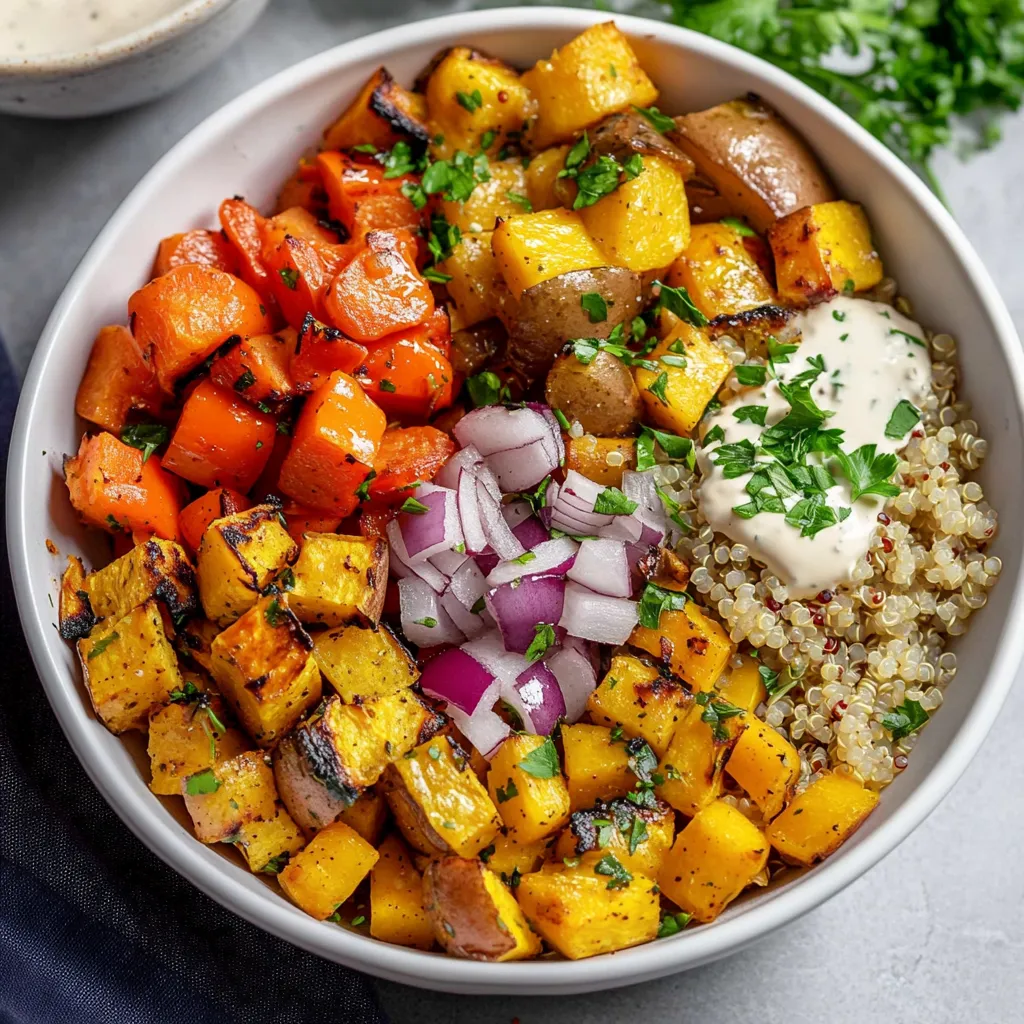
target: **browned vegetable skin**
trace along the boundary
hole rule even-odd
[[[592,360],[585,364],[572,353],[558,357],[548,374],[545,398],[550,407],[560,410],[570,422],[577,419],[582,425],[585,432],[606,437],[627,436],[635,432],[642,413],[642,402],[632,374],[621,360],[605,351],[598,351]]]
[[[86,574],[81,558],[69,555],[67,567],[61,578],[59,597],[59,633],[64,640],[78,640],[88,635],[97,620],[90,603],[89,597],[84,588]]]
[[[455,331],[452,336],[450,357],[453,369],[464,376],[471,376],[483,371],[492,360],[499,360],[504,356],[507,339],[507,332],[503,324],[497,318],[491,318],[467,328]]]
[[[774,111],[753,94],[703,111],[678,116],[672,140],[693,159],[700,185],[687,185],[692,204],[701,207],[693,211],[695,221],[708,221],[731,215],[745,216],[757,231],[766,231],[775,220],[802,207],[833,200],[835,195],[826,173],[801,137]]]
[[[405,89],[396,82],[386,68],[382,66],[375,71],[353,102],[336,121],[325,130],[321,149],[346,149],[358,145],[372,144],[381,149],[391,148],[401,137],[425,145],[430,137],[425,123],[426,109],[423,97]]]

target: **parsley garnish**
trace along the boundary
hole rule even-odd
[[[896,497],[900,492],[899,487],[889,481],[898,466],[898,457],[891,454],[876,455],[876,444],[867,444],[848,455],[840,449],[835,450],[834,454],[851,484],[853,501],[866,494],[874,494],[887,498]]]
[[[511,560],[513,563],[524,565],[536,559],[536,553],[528,550],[521,555]]]
[[[744,386],[763,386],[767,378],[767,367],[760,364],[741,364],[734,367],[735,374],[739,383]]]
[[[890,439],[902,439],[921,419],[920,411],[911,403],[904,399],[897,403],[885,427],[885,436]]]
[[[370,495],[369,490],[371,482],[377,475],[375,470],[371,469],[368,474],[354,492],[357,499],[361,502],[367,501]]]
[[[741,422],[751,422],[757,425],[761,426],[765,425],[768,407],[760,405],[746,405],[740,407],[733,412],[734,418]]]
[[[485,370],[479,374],[466,378],[466,387],[470,397],[476,407],[497,404],[507,398],[507,388],[502,385],[501,379],[494,371]]]
[[[249,368],[243,366],[243,373],[233,382],[233,389],[239,392],[243,392],[253,386],[256,382],[256,378]]]
[[[540,659],[556,642],[556,636],[552,624],[541,623],[534,626],[535,634],[525,653],[525,657],[528,663],[532,663]]]
[[[846,519],[851,513],[851,508],[841,507],[836,509],[826,503],[822,494],[813,494],[798,501],[785,515],[785,521],[790,525],[800,529],[800,535],[804,537],[812,537],[822,530]]]
[[[168,427],[162,424],[150,423],[152,424],[139,424],[125,427],[121,433],[121,441],[126,444],[142,451],[144,464],[154,452],[169,440],[169,432]]]
[[[638,503],[628,498],[618,487],[610,486],[600,492],[596,498],[593,511],[597,514],[616,515],[631,515],[638,508]]]
[[[114,631],[96,642],[87,655],[87,660],[91,660],[101,655],[111,644],[120,638],[119,632]]]
[[[580,300],[581,308],[587,313],[591,323],[595,323],[602,322],[607,320],[608,308],[606,300],[598,292],[588,292],[581,295]]]
[[[674,131],[676,126],[674,120],[670,117],[660,112],[657,106],[653,106],[644,108],[633,104],[633,109],[640,114],[659,132],[663,134]]]
[[[426,617],[416,620],[414,620],[414,624],[425,626],[427,628],[434,628],[437,624],[437,619],[426,615]],[[435,748],[431,748],[432,751]]]
[[[731,228],[737,234],[742,237],[758,237],[757,232],[750,227],[745,221],[735,217],[726,217],[721,219],[720,223]]]
[[[430,226],[427,238],[427,247],[436,264],[439,263],[451,256],[453,250],[460,242],[462,237],[460,228],[456,225],[451,225],[443,215],[435,214],[430,217]]]
[[[547,736],[542,744],[529,753],[522,761],[518,762],[517,767],[526,773],[536,778],[545,779],[552,778],[560,774],[560,764],[557,750],[551,737]]]
[[[716,741],[725,742],[729,739],[729,735],[723,723],[729,718],[746,715],[745,710],[710,692],[703,692],[696,695],[696,703],[704,708],[700,719],[711,726],[713,735]]]
[[[298,272],[295,268],[287,267],[279,270],[279,276],[287,288],[294,291],[297,287]]]
[[[656,306],[657,309],[666,309],[682,320],[696,327],[702,327],[708,324],[708,319],[695,305],[686,288],[682,286],[676,287],[670,286],[659,281],[655,281],[652,286],[660,289]]]
[[[435,266],[427,266],[421,271],[421,275],[426,281],[438,284],[446,284],[452,280],[453,275],[447,274],[438,270]]]
[[[504,789],[497,787],[496,792],[497,803],[501,804],[510,800],[518,795],[518,790],[513,780],[509,778]]]
[[[654,455],[654,445],[656,441],[670,460],[685,462],[689,469],[693,469],[695,465],[695,454],[692,440],[642,425],[641,434],[636,443],[637,461],[637,470],[642,471],[652,468],[656,463]]]
[[[644,819],[638,814],[634,817],[629,836],[628,844],[630,855],[634,854],[641,843],[646,841],[649,837]]]
[[[731,479],[753,472],[757,465],[756,460],[757,450],[751,441],[746,438],[738,442],[718,445],[712,456],[713,462],[722,468],[723,474],[726,479]],[[705,435],[705,445],[708,441],[708,435]]]
[[[407,497],[400,508],[400,512],[416,515],[422,515],[430,511],[429,506],[419,501],[413,497]]]
[[[680,610],[684,607],[689,598],[685,593],[669,590],[648,582],[645,587],[638,605],[638,615],[640,624],[646,628],[658,630],[662,612]]]
[[[594,867],[594,873],[611,878],[606,885],[606,889],[626,888],[632,880],[633,876],[619,861],[614,855],[609,853],[604,856]]]
[[[378,385],[379,389],[384,392],[393,393],[397,391],[396,385],[388,379],[381,379]]]
[[[276,597],[268,603],[264,611],[264,616],[267,623],[271,628],[276,628],[285,620],[286,616],[285,610],[281,606]]]
[[[467,112],[472,113],[481,107],[483,102],[482,96],[479,89],[474,89],[471,93],[467,93],[460,91],[456,91],[456,100]]]
[[[522,208],[525,212],[533,212],[532,202],[528,196],[524,194],[510,190],[505,193],[509,200]]]
[[[221,782],[210,768],[189,776],[186,782],[186,794],[191,796],[211,794],[221,787]]]
[[[668,406],[669,402],[666,394],[666,390],[668,383],[668,375],[667,371],[662,371],[651,384],[647,386],[646,390],[657,398],[662,405]]]
[[[884,715],[881,722],[882,726],[890,732],[894,740],[899,740],[917,731],[926,724],[929,719],[928,712],[924,710],[918,701],[907,699],[903,703]]]
[[[666,914],[662,917],[656,938],[665,938],[676,934],[682,930],[688,924],[691,919],[692,915],[684,911],[673,914]]]

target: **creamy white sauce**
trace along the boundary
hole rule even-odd
[[[885,437],[885,429],[896,405],[906,399],[919,409],[931,390],[931,363],[928,349],[906,337],[924,338],[922,327],[886,305],[859,298],[840,297],[796,316],[794,324],[801,334],[799,349],[776,367],[783,383],[810,368],[809,357],[822,357],[825,368],[810,389],[818,407],[833,412],[821,426],[844,430],[843,450],[848,453],[866,444],[875,444],[877,453],[898,453],[910,439],[910,432],[898,440]],[[833,474],[837,482],[824,496],[830,507],[852,509],[847,519],[806,538],[780,514],[763,511],[746,520],[732,510],[752,500],[745,489],[750,475],[727,479],[711,458],[718,446],[747,439],[756,445],[765,428],[755,423],[738,421],[734,414],[741,406],[767,406],[766,427],[777,423],[791,410],[776,381],[769,379],[764,387],[747,389],[702,424],[704,435],[718,425],[726,438],[697,451],[701,475],[700,510],[714,529],[748,547],[751,557],[767,566],[787,587],[790,598],[805,598],[850,582],[855,565],[866,552],[885,499],[870,494],[851,502],[851,486],[838,467]],[[801,499],[799,494],[782,499],[787,511]],[[822,461],[821,456],[810,455],[807,462]],[[759,463],[771,461],[767,456],[758,456]]]
[[[188,0],[0,0],[0,57],[14,58],[80,52],[121,37],[143,28],[185,5]]]

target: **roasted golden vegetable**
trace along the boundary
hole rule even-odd
[[[346,704],[386,696],[408,687],[418,680],[420,672],[415,660],[402,643],[387,626],[381,624],[375,627],[351,625],[314,636],[313,653],[321,672]]]
[[[492,844],[480,851],[479,856],[489,869],[501,878],[504,882],[509,883],[517,873],[521,875],[536,871],[540,866],[553,840],[546,837],[527,843],[520,842],[507,828],[503,828],[495,838]]]
[[[278,874],[292,856],[303,848],[305,841],[298,827],[279,802],[270,818],[256,818],[242,826],[238,839],[233,842],[245,859],[250,870],[255,873]]]
[[[361,793],[353,803],[341,810],[336,819],[346,823],[368,842],[376,846],[379,839],[389,818],[389,810],[386,799],[381,791],[372,787]]]
[[[207,844],[235,840],[241,833],[243,827],[256,820],[269,820],[274,818],[277,808],[273,776],[264,754],[260,750],[243,753],[182,779],[181,790],[198,839]]]
[[[564,168],[564,161],[570,147],[566,145],[546,149],[533,155],[526,169],[526,180],[527,194],[534,211],[551,209],[562,205],[555,190],[559,172]]]
[[[464,329],[494,316],[497,310],[496,283],[500,281],[500,272],[492,249],[490,232],[463,234],[461,242],[454,247],[450,255],[438,265],[438,271],[451,277],[446,286],[454,306],[452,310],[453,329]]]
[[[77,640],[86,637],[98,620],[91,607],[89,596],[85,589],[86,574],[82,560],[76,556],[69,556],[67,566],[61,578],[58,603],[59,623],[59,633],[63,640]]]
[[[422,876],[413,863],[411,852],[397,835],[391,834],[378,847],[379,858],[370,874],[370,934],[378,940],[430,951],[434,944],[434,927],[424,907]]]
[[[388,573],[388,543],[381,537],[346,536],[330,533],[307,533],[293,570],[293,584],[288,594],[290,606],[301,621],[337,627],[352,621],[376,624],[382,610]]]
[[[862,823],[878,802],[878,793],[864,788],[857,779],[844,773],[834,772],[822,776],[796,797],[770,824],[767,831],[770,844],[787,860],[804,865],[811,865],[825,858],[842,844]]]
[[[601,437],[586,434],[580,437],[570,437],[566,442],[566,469],[572,469],[602,485],[621,487],[623,472],[636,469],[636,443],[633,438]]]
[[[795,747],[771,727],[751,716],[751,720],[738,739],[726,766],[727,773],[743,788],[758,807],[766,820],[770,820],[780,812],[800,774],[800,757]]]
[[[606,351],[598,351],[589,362],[583,363],[572,353],[557,357],[548,374],[545,389],[545,400],[552,408],[559,409],[570,422],[577,420],[588,433],[621,436],[634,434],[640,421],[643,405],[631,371],[619,358]]]
[[[564,753],[564,767],[572,812],[588,808],[600,800],[608,800],[623,796],[633,788],[637,778],[629,768],[625,739],[612,740],[612,730],[604,726],[579,723],[563,726],[561,731]]]
[[[356,98],[338,119],[325,130],[321,149],[341,150],[369,144],[383,150],[391,149],[401,138],[425,146],[430,136],[426,124],[426,100],[420,95],[409,91],[396,83],[386,68],[380,67],[373,73]]]
[[[506,828],[519,842],[528,843],[541,839],[559,830],[568,820],[570,811],[568,789],[559,768],[557,751],[550,737],[524,734],[513,734],[504,741],[492,758],[488,779],[488,790]]]
[[[476,234],[492,232],[497,220],[523,213],[527,197],[526,173],[519,158],[492,162],[489,166],[489,179],[477,185],[469,197],[463,202],[448,200],[440,202],[441,212],[449,223],[457,226],[462,232]]]

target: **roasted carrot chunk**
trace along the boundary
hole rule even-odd
[[[314,161],[302,159],[294,172],[285,182],[277,198],[276,209],[278,213],[294,207],[300,207],[308,210],[319,216],[326,213],[327,196],[323,188],[319,167]]]
[[[328,200],[328,214],[345,226],[353,241],[361,241],[369,231],[408,230],[415,233],[422,218],[413,204],[402,192],[402,186],[412,180],[407,176],[386,179],[384,170],[379,164],[357,162],[342,153],[328,151],[318,154],[317,163]]]
[[[368,143],[380,149],[389,149],[401,138],[407,138],[414,144],[425,144],[428,139],[426,102],[422,95],[406,90],[396,82],[386,68],[380,66],[371,76],[355,99],[343,113],[324,133],[323,148],[332,150],[349,148]]]
[[[179,515],[179,525],[185,544],[194,552],[198,551],[202,537],[207,528],[214,520],[246,510],[251,507],[251,503],[244,495],[227,488],[220,487],[209,491],[185,507]]]
[[[231,337],[237,335],[243,338],[270,332],[272,325],[258,294],[240,279],[226,272],[200,265],[190,264],[174,268],[134,293],[129,300],[129,311],[134,337],[144,351],[150,349],[159,384],[164,391],[171,393],[177,379],[198,365]]]
[[[161,276],[174,267],[189,264],[201,264],[232,273],[238,273],[238,257],[234,248],[221,232],[200,229],[172,235],[165,238],[159,244],[153,268],[153,277]]]
[[[250,491],[254,499],[261,503],[268,497],[279,499],[284,496],[279,483],[280,471],[288,452],[291,442],[291,437],[282,432],[279,423],[279,428],[273,443],[271,453],[262,471]]]
[[[126,445],[110,433],[105,432],[92,436],[83,436],[77,456],[66,458],[64,464],[65,478],[72,504],[86,522],[112,533],[131,532],[154,535],[171,540],[180,540],[178,518],[183,502],[184,489],[181,482],[162,468],[160,458],[154,454],[145,460],[142,450]]]
[[[338,233],[326,226],[315,213],[298,206],[285,209],[261,223],[261,235],[264,244],[278,244],[288,235],[299,238],[314,244],[331,244],[339,241]]]
[[[364,361],[368,353],[365,347],[344,337],[337,328],[329,327],[309,314],[305,320],[292,348],[290,367],[290,373],[297,389],[304,391],[316,390],[336,369],[351,374]]]
[[[219,218],[225,235],[236,251],[239,264],[238,276],[263,296],[269,297],[269,275],[262,263],[262,229],[266,219],[254,208],[241,198],[224,200],[219,209]]]
[[[272,244],[269,240],[263,248],[263,261],[269,272],[271,290],[285,320],[296,330],[300,327],[308,314],[321,319],[325,315],[322,307],[323,299],[329,280],[323,264],[312,244],[304,239],[287,234],[278,244]]]
[[[448,435],[430,426],[416,426],[405,428],[389,428],[383,436],[374,466],[376,474],[369,487],[370,499],[402,502],[410,494],[409,487],[417,481],[430,481],[454,452],[456,446]]]
[[[453,371],[450,363],[439,349],[433,345],[404,335],[393,341],[389,338],[373,346],[361,369],[360,379],[369,395],[390,416],[424,418],[450,405],[453,397]]]
[[[363,537],[385,537],[388,524],[398,515],[399,509],[398,505],[374,504],[363,506],[359,518],[359,531]]]
[[[142,351],[127,328],[115,325],[102,327],[94,342],[85,371],[77,392],[75,409],[79,416],[118,435],[125,424],[129,411],[133,409],[158,410],[163,402],[148,352]]]
[[[210,379],[218,385],[236,391],[241,398],[255,406],[273,406],[294,397],[299,393],[292,380],[289,365],[296,341],[296,331],[291,327],[276,333],[256,335],[235,345],[226,352],[216,357],[210,366]]]
[[[291,445],[280,474],[280,486],[284,493],[301,504],[342,517],[352,512],[358,504],[357,490],[371,471],[386,425],[384,413],[369,399],[355,379],[337,370],[307,401],[294,428]]]
[[[419,274],[409,254],[410,236],[406,233],[372,232],[366,236],[367,245],[334,279],[327,291],[324,303],[328,319],[346,335],[358,341],[376,340],[423,322],[434,312],[434,300],[429,285]]]
[[[181,477],[206,488],[229,487],[244,493],[251,488],[263,469],[271,453],[276,431],[275,418],[259,412],[235,393],[205,379],[192,391],[185,403],[164,458],[164,466]]]
[[[281,512],[284,517],[287,529],[292,538],[297,544],[302,545],[306,532],[323,533],[331,533],[336,532],[342,521],[342,517],[314,509],[286,499],[281,508]]]

